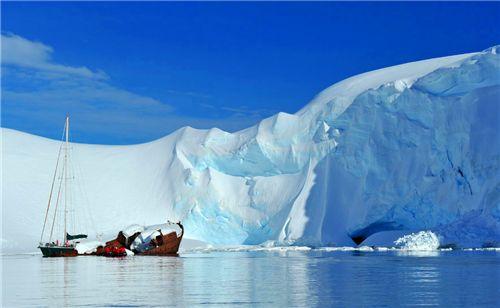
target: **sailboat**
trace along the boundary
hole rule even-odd
[[[88,238],[87,234],[75,233],[75,215],[67,215],[73,212],[70,191],[70,183],[73,178],[71,173],[70,160],[69,127],[69,114],[66,118],[63,135],[52,180],[43,226],[38,247],[41,251],[44,257],[69,257],[78,256],[77,244],[82,242],[76,240]],[[184,228],[180,221],[176,223],[170,223],[145,227],[133,225],[124,230],[119,232],[117,237],[113,240],[102,243],[98,241],[93,241],[96,246],[87,245],[90,250],[86,251],[82,250],[81,254],[101,256],[122,256],[127,255],[127,250],[133,254],[163,256],[176,255],[184,233]],[[73,218],[72,231],[73,235],[68,233],[69,218]],[[175,225],[180,229],[179,234],[171,227]],[[48,238],[48,242],[43,240]]]
[[[64,131],[62,141],[59,150],[56,165],[54,172],[47,205],[43,227],[38,248],[40,249],[44,257],[69,257],[78,255],[75,245],[74,240],[87,238],[86,234],[69,235],[68,230],[68,214],[70,210],[69,185],[70,176],[69,171],[70,150],[69,143],[69,131],[70,119],[68,114],[66,117]],[[61,222],[63,226],[62,230],[64,234],[54,234],[54,227],[60,226]],[[44,235],[49,238],[44,243]]]

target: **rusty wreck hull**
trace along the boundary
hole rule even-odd
[[[139,255],[162,256],[177,255],[180,245],[182,239],[182,235],[177,238],[177,233],[173,232],[166,235],[161,236],[161,239],[157,239],[161,242],[157,246],[145,251],[135,253]]]
[[[146,250],[139,251],[131,249],[131,245],[135,238],[141,234],[138,232],[129,237],[126,237],[121,230],[115,239],[107,242],[105,246],[97,250],[96,255],[106,255],[106,249],[111,250],[114,248],[118,248],[122,247],[133,251],[135,255],[165,256],[177,255],[184,233],[184,227],[179,222],[178,224],[181,229],[181,233],[178,237],[175,231],[164,235],[164,234],[159,235],[150,242]]]

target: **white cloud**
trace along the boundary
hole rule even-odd
[[[85,67],[79,67],[67,66],[55,63],[52,60],[52,55],[53,51],[52,47],[46,45],[40,42],[35,42],[11,33],[1,34],[2,65],[12,65],[27,68],[31,68],[58,74],[67,74],[89,78],[102,79],[106,79],[107,75],[101,71],[93,71]]]
[[[183,126],[202,128],[218,127],[222,129],[233,131],[247,127],[259,121],[263,115],[245,108],[235,109],[213,106],[213,111],[225,111],[231,113],[222,117],[203,118],[177,114],[173,107],[152,97],[142,95],[114,86],[111,79],[103,72],[87,68],[64,65],[55,62],[52,58],[55,49],[40,42],[35,42],[14,34],[2,34],[2,126],[17,129],[48,136],[59,126],[66,113],[70,113],[75,120],[73,127],[74,135],[86,135],[87,137],[78,141],[92,142],[104,135],[106,140],[112,140],[116,143],[134,143],[146,141],[161,137]],[[199,99],[209,98],[208,95],[191,92],[168,90],[172,95],[181,95]]]

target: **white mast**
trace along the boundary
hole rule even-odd
[[[65,143],[64,170],[64,194],[65,198],[64,213],[64,245],[66,245],[67,239],[67,196],[68,192],[67,187],[67,166],[68,160],[69,138],[69,113],[66,118],[65,129]]]
[[[46,211],[45,216],[44,223],[40,239],[40,243],[42,243],[44,233],[46,226],[50,208],[53,192],[54,187],[56,179],[58,167],[59,166],[60,158],[62,150],[62,143],[59,149],[56,164],[53,176],[48,202]]]

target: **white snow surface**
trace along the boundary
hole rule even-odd
[[[124,229],[122,231],[124,236],[128,238],[129,237],[133,235],[138,232],[143,232],[145,227],[135,224],[132,225],[128,226]]]
[[[181,220],[185,227],[185,237],[219,245],[257,245],[271,240],[281,245],[332,246],[354,246],[353,238],[359,241],[381,231],[402,230],[429,230],[440,235],[442,244],[452,243],[462,247],[498,246],[500,239],[500,110],[500,57],[494,47],[482,52],[433,59],[400,65],[358,75],[337,83],[320,93],[296,114],[279,113],[247,129],[233,133],[218,129],[202,130],[186,127],[153,142],[127,146],[72,144],[72,157],[78,166],[75,181],[80,180],[85,194],[73,194],[75,208],[92,213],[92,226],[97,232],[115,234],[124,225],[132,223],[147,225]],[[2,250],[12,251],[36,248],[41,229],[59,142],[2,127]]]
[[[105,243],[101,242],[102,241],[90,240],[84,240],[79,242],[75,245],[75,249],[77,250],[78,254],[90,254],[96,251],[99,246],[105,246]]]

